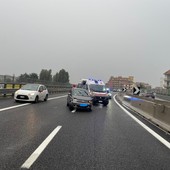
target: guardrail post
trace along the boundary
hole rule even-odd
[[[13,82],[12,86],[13,90],[15,88],[15,84]],[[12,96],[14,96],[14,92],[13,91]]]
[[[6,89],[6,84],[7,86],[6,82],[4,85],[4,89]],[[3,96],[6,97],[6,93],[4,93]]]

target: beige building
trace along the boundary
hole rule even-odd
[[[134,78],[133,76],[125,77],[120,76],[116,77],[111,76],[107,84],[107,88],[108,86],[111,90],[116,89],[121,89],[125,87],[127,88],[131,88],[133,86],[134,82]]]
[[[169,89],[170,89],[170,70],[167,71],[163,74],[165,75],[164,82],[164,88]]]

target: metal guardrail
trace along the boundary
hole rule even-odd
[[[15,91],[21,88],[23,84],[24,85],[25,84],[15,83],[0,83],[0,96],[13,95],[14,95]]]
[[[0,96],[4,96],[4,97],[8,95],[9,95],[13,96],[15,92],[16,91],[21,88],[24,84],[14,83],[0,83]],[[44,84],[47,88],[50,94],[54,93],[63,92],[67,92],[71,89],[71,85],[52,85]]]
[[[14,95],[15,91],[19,89],[0,89],[0,96],[5,96],[9,94],[10,95]]]
[[[170,96],[170,89],[156,89],[153,91],[157,93],[157,94]]]

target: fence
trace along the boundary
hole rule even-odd
[[[170,89],[154,89],[154,92],[161,95],[169,95],[170,97]]]

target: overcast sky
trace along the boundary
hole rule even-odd
[[[6,74],[11,75],[15,74],[17,76],[24,73],[35,73],[39,74],[42,69],[52,69],[53,74],[64,68],[70,74],[70,83],[76,83],[82,78],[91,78],[103,79],[106,83],[111,76],[134,76],[136,81],[140,81],[148,83],[154,86],[160,86],[160,77],[163,77],[163,73],[170,69],[170,0],[0,0],[0,75]]]

